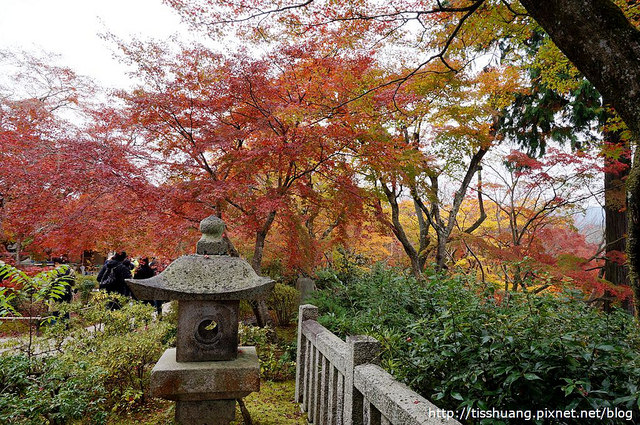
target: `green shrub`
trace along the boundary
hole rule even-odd
[[[263,328],[255,326],[247,325],[243,323],[239,323],[239,345],[246,346],[251,346],[262,347],[268,343],[268,334],[270,330],[267,328]]]
[[[71,319],[58,321],[45,329],[44,337],[48,346],[59,346],[62,352],[59,357],[69,363],[81,361],[95,365],[104,371],[102,383],[108,393],[103,407],[109,411],[125,411],[134,407],[138,407],[146,402],[150,371],[152,367],[165,350],[174,341],[176,324],[171,320],[171,315],[154,320],[154,308],[145,303],[134,301],[118,295],[109,295],[102,291],[92,293],[87,304],[79,302],[59,305],[61,316],[69,312]],[[116,311],[106,307],[115,300],[122,307]],[[74,343],[64,343],[70,340]]]
[[[0,299],[0,315],[4,316],[11,315],[33,317],[45,314],[50,306],[57,301],[64,298],[73,282],[74,278],[68,265],[61,265],[54,269],[44,270],[32,276],[25,271],[0,261]]]
[[[357,275],[353,274],[346,276],[338,276],[338,273],[334,270],[330,268],[320,269],[316,271],[315,282],[316,287],[323,290],[330,289],[343,286],[349,282],[356,278]]]
[[[163,337],[166,332],[166,327],[159,324],[146,329],[138,329],[121,336],[107,339],[91,357],[95,359],[96,364],[106,370],[105,384],[110,390],[110,397],[113,405],[118,409],[127,409],[144,403],[147,396],[147,391],[149,384],[150,370],[165,350],[162,343]]]
[[[97,281],[95,276],[89,275],[76,274],[75,283],[75,289],[79,295],[79,299],[83,302],[88,302],[92,291],[98,286]]]
[[[258,353],[262,378],[271,381],[284,381],[293,379],[295,375],[296,365],[295,361],[296,359],[295,349],[290,346],[280,346],[273,344],[269,344],[259,349]]]
[[[70,307],[76,309],[76,315],[72,316],[73,328],[66,334],[74,340],[74,344],[65,350],[64,357],[70,361],[81,359],[97,365],[105,371],[104,384],[109,393],[107,404],[115,410],[125,410],[141,404],[146,401],[150,370],[171,342],[175,332],[175,324],[168,320],[153,320],[154,308],[144,303],[135,301],[119,296],[109,296],[101,291],[94,294],[87,307],[77,304]],[[116,311],[105,308],[111,299],[116,299],[122,307]],[[61,328],[66,324],[60,323],[57,328],[48,329],[49,333],[64,334]]]
[[[279,325],[282,326],[288,326],[297,313],[299,300],[300,296],[300,292],[291,286],[276,283],[273,290],[269,296],[267,303],[268,307],[274,311]]]
[[[554,295],[503,294],[490,288],[481,291],[461,277],[447,279],[431,274],[424,285],[378,266],[370,273],[347,283],[336,281],[326,290],[317,294],[312,302],[321,309],[320,322],[343,337],[349,334],[368,334],[380,339],[384,348],[383,366],[424,396],[445,408],[458,409],[466,406],[483,409],[536,410],[542,409],[585,410],[604,408],[633,409],[635,418],[640,418],[640,330],[637,323],[626,312],[616,311],[608,315],[586,305],[581,294],[568,292]]]
[[[275,381],[283,381],[294,378],[295,373],[295,366],[296,348],[294,344],[279,340],[276,335],[271,329],[245,325],[240,322],[239,329],[240,345],[255,345],[260,363],[261,377],[268,380]]]
[[[4,388],[0,397],[0,423],[39,424],[85,423],[91,424],[104,422],[109,414],[135,410],[145,403],[148,391],[150,370],[167,346],[173,343],[176,325],[171,315],[154,320],[154,307],[120,296],[112,296],[100,291],[91,293],[87,303],[58,303],[59,319],[44,327],[42,336],[34,339],[28,357],[5,354],[0,361],[0,388]],[[106,307],[115,300],[122,308],[112,311]]]
[[[34,354],[33,341],[43,321],[35,318],[41,316],[46,317],[56,303],[67,298],[71,293],[71,288],[74,278],[68,265],[62,265],[50,270],[43,270],[32,276],[22,270],[0,261],[0,289],[0,315],[26,316],[27,331],[29,335],[22,343],[22,349],[30,359]],[[53,320],[53,314],[44,321]]]
[[[89,362],[78,361],[70,363],[55,357],[34,358],[30,359],[23,355],[5,355],[0,358],[0,423],[33,425],[50,424],[63,424],[73,422],[91,424],[100,424],[105,422],[107,414],[101,407],[107,394],[102,382],[104,371],[96,365]]]

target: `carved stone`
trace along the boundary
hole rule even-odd
[[[258,276],[248,263],[240,258],[227,256],[227,244],[223,238],[224,224],[219,218],[211,216],[203,220],[200,225],[203,235],[197,245],[197,254],[182,256],[169,265],[163,272],[151,278],[142,280],[128,279],[127,283],[136,297],[142,300],[178,300],[178,324],[176,348],[167,350],[151,372],[151,391],[153,396],[177,401],[175,421],[183,425],[227,425],[235,417],[235,400],[259,390],[259,362],[254,347],[243,347],[238,350],[238,321],[239,299],[254,300],[266,296],[276,283],[271,279]]]

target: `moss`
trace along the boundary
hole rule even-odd
[[[28,326],[26,323],[19,321],[12,321],[6,320],[8,321],[0,321],[0,337],[4,338],[7,337],[14,337],[23,334],[28,331]]]
[[[175,412],[174,407],[175,403],[170,401],[158,399],[152,399],[152,401],[143,407],[134,412],[130,412],[126,414],[111,416],[107,422],[107,425],[175,425],[174,418]]]
[[[282,382],[262,381],[260,391],[252,394],[244,399],[245,404],[251,415],[254,425],[306,425],[306,415],[300,412],[299,405],[294,402],[295,382],[291,381]],[[108,420],[107,425],[172,425],[175,412],[174,403],[169,401],[155,399],[149,404],[135,412],[118,416],[113,416]],[[236,413],[236,419],[231,425],[243,425],[242,415],[238,407]]]
[[[246,406],[250,413],[254,425],[283,425],[306,424],[306,415],[301,413],[299,405],[294,402],[295,382],[291,381],[279,382],[265,381],[261,382],[261,390],[257,393],[253,393],[244,399]],[[242,416],[238,407],[236,414],[236,421],[232,422],[232,425],[243,425]]]

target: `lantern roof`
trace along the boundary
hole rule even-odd
[[[212,216],[204,219],[200,224],[200,229],[203,234],[197,245],[197,254],[187,255],[180,257],[173,262],[161,273],[148,279],[126,279],[128,286],[137,298],[143,300],[238,300],[245,299],[250,300],[262,298],[274,287],[275,283],[271,278],[258,276],[251,266],[244,259],[228,255],[229,249],[226,239],[223,235],[226,224],[218,217]]]
[[[258,276],[248,263],[243,259],[226,255],[203,255],[195,254],[180,257],[173,262],[161,273],[148,279],[128,279],[127,283],[136,297],[143,300],[238,300],[245,299],[249,300],[261,298],[272,289],[275,283],[271,278]]]

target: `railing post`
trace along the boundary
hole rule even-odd
[[[363,403],[363,421],[364,425],[381,425],[381,413],[374,407],[370,401],[366,400]]]
[[[376,339],[369,336],[348,336],[346,340],[348,348],[348,353],[346,361],[346,369],[344,391],[344,406],[343,425],[363,425],[363,395],[354,387],[354,371],[355,367],[363,364],[378,364],[381,345]]]
[[[304,321],[311,320],[317,320],[318,316],[318,308],[309,304],[306,304],[299,306],[297,345],[296,381],[295,390],[295,399],[297,403],[303,403],[303,392],[306,373],[305,366],[307,363],[306,358],[309,353],[307,353],[307,348],[306,339],[303,334],[302,327]]]

